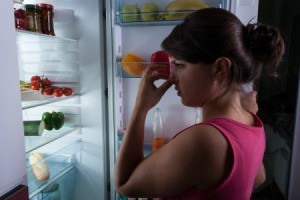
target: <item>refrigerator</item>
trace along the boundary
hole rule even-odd
[[[149,63],[151,54],[160,50],[160,43],[181,20],[167,20],[145,21],[140,20],[128,22],[123,21],[122,9],[123,5],[136,5],[139,9],[145,3],[150,1],[157,4],[161,14],[166,14],[162,11],[173,0],[110,0],[91,0],[87,1],[73,0],[24,0],[25,4],[47,3],[54,5],[54,22],[55,36],[48,35],[15,29],[13,10],[14,6],[12,0],[2,0],[0,16],[1,30],[0,64],[2,71],[0,80],[5,92],[1,97],[1,116],[0,167],[0,197],[19,186],[28,186],[29,199],[53,199],[57,198],[66,200],[99,199],[116,199],[120,198],[114,190],[113,177],[114,164],[123,133],[132,110],[140,78],[131,76],[122,70],[122,58],[128,53],[133,53],[145,60],[145,64]],[[161,108],[166,137],[170,139],[175,134],[184,128],[195,123],[197,109],[182,106],[174,88],[170,88],[156,107],[150,110],[146,120],[145,131],[145,155],[151,153],[152,121],[154,117],[154,111],[157,107]],[[73,89],[73,95],[60,97],[44,96],[36,93],[28,94],[20,91],[19,80],[28,81],[36,74],[46,76],[57,87],[69,87]],[[235,14],[245,23],[257,21],[259,0],[202,0],[210,7],[219,7],[229,10]],[[40,120],[43,112],[64,112],[65,118],[65,124],[61,129],[43,132],[42,136],[24,136],[24,121]],[[50,173],[49,179],[40,181],[36,179],[29,157],[34,153],[41,153],[44,157],[37,164],[47,163]],[[293,198],[298,192],[294,190],[289,196]],[[181,117],[176,117],[179,112]]]

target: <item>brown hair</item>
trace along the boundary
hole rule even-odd
[[[277,30],[271,27],[258,23],[245,25],[233,14],[226,10],[217,8],[208,8],[196,11],[188,15],[183,22],[175,27],[170,34],[162,43],[162,48],[164,49],[177,59],[184,60],[193,63],[201,63],[211,64],[218,58],[224,56],[230,59],[232,63],[231,72],[229,83],[243,84],[253,81],[259,77],[263,68],[270,69],[271,74],[275,75],[277,66],[281,60],[284,50],[284,43],[282,38]]]

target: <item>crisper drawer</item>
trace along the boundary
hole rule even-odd
[[[65,138],[60,141],[54,142],[39,149],[28,154],[27,157],[27,174],[29,193],[29,197],[32,198],[59,179],[65,174],[72,168],[73,168],[76,160],[76,157],[80,149],[81,140],[77,139],[67,139]],[[65,146],[61,145],[63,144],[68,144]]]
[[[44,189],[39,193],[30,199],[31,200],[73,200],[74,198],[75,191],[76,175],[76,171],[74,167],[72,167],[72,168],[56,181],[54,182]]]

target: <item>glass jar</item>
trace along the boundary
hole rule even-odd
[[[15,27],[17,29],[24,30],[28,30],[28,26],[27,21],[25,7],[23,3],[21,2],[23,1],[14,1],[14,11]]]
[[[53,9],[53,5],[49,4],[41,3],[40,4],[36,4],[42,9],[41,18],[41,29],[43,34],[51,35],[55,36],[53,23],[54,14]]]
[[[39,6],[32,4],[25,4],[26,14],[26,16],[28,24],[28,30],[33,32],[42,33],[41,28],[41,10],[42,10]]]

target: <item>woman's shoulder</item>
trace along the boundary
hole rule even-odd
[[[199,123],[191,126],[185,129],[178,134],[174,139],[182,140],[186,142],[190,145],[191,148],[193,148],[204,151],[216,151],[221,150],[221,151],[228,147],[227,146],[227,141],[225,137],[221,134],[219,130],[214,127],[210,125],[204,124]]]
[[[229,146],[228,142],[226,139],[217,129],[211,126],[203,124],[196,124],[184,130],[175,138],[174,137],[174,142],[177,143],[180,149],[189,149],[189,154],[186,153],[187,159],[192,156],[193,160],[193,164],[198,170],[199,176],[201,180],[197,188],[201,189],[205,189],[213,187],[217,185],[223,181],[225,176],[224,175],[231,166],[227,166],[228,161],[227,161],[229,150],[228,152]]]

